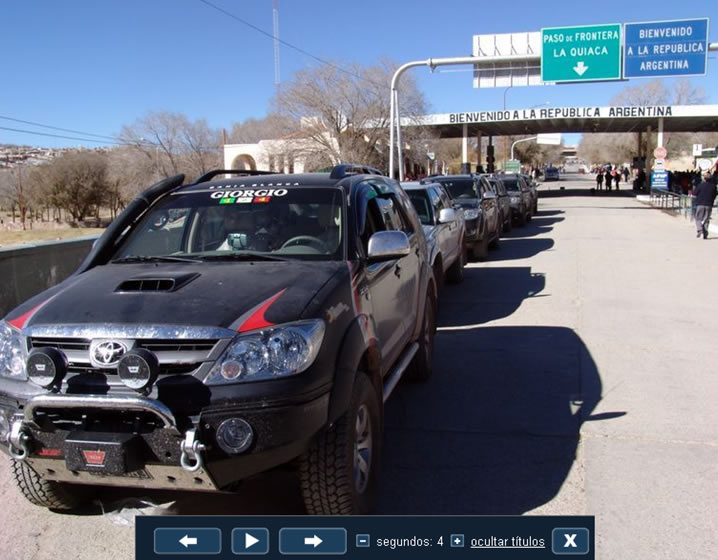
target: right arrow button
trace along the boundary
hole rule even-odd
[[[342,555],[347,553],[347,532],[345,528],[333,527],[331,528],[282,528],[279,533],[279,552],[284,555]]]

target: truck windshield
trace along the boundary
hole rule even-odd
[[[235,260],[239,255],[272,257],[314,260],[335,260],[343,258],[343,240],[345,236],[343,191],[335,188],[274,188],[250,190],[235,186],[220,187],[209,190],[175,193],[164,198],[147,213],[115,254],[113,260],[132,261],[139,257],[184,257],[213,260]]]
[[[520,190],[520,186],[517,179],[502,179],[503,183],[506,189],[510,191],[518,191]]]
[[[438,181],[447,188],[454,199],[474,199],[479,198],[474,187],[474,182],[470,179],[458,179],[456,180],[444,180]]]

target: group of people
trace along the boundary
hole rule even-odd
[[[700,169],[695,170],[689,170],[673,172],[669,171],[669,190],[681,194],[691,194],[702,180],[702,174]]]
[[[626,182],[628,181],[629,171],[626,167],[619,168],[609,165],[608,166],[599,168],[596,174],[596,190],[603,190],[605,184],[606,191],[611,191],[614,186],[616,190],[619,190],[621,181]]]

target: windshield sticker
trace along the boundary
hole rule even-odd
[[[252,197],[239,197],[236,199],[236,203],[240,204],[243,203],[252,203],[253,199]]]
[[[223,198],[219,200],[219,204],[231,204],[235,203],[235,198],[227,197],[228,198]]]
[[[268,196],[258,196],[254,198],[253,203],[266,203],[270,202],[272,197]]]
[[[286,189],[248,189],[244,190],[222,191],[211,192],[210,197],[214,199],[232,199],[252,197],[267,197],[271,198],[272,196],[279,197],[287,195],[289,191]]]

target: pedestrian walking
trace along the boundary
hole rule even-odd
[[[611,189],[611,184],[612,178],[611,171],[607,170],[605,174],[605,178],[606,188],[609,192]]]
[[[712,207],[716,197],[717,191],[717,187],[712,181],[712,175],[709,171],[704,173],[703,180],[696,188],[694,192],[695,217],[697,232],[696,237],[700,238],[701,234],[705,240],[708,236],[708,229],[712,211]]]
[[[628,182],[629,172],[628,168],[627,167],[623,167],[622,172],[623,172],[624,182]]]
[[[602,170],[600,168],[596,176],[596,189],[600,191],[601,189],[602,191],[603,183],[603,179],[604,179]]]
[[[621,175],[620,171],[613,170],[615,174],[613,178],[615,185],[616,191],[620,190],[619,189],[619,184],[621,179]]]

